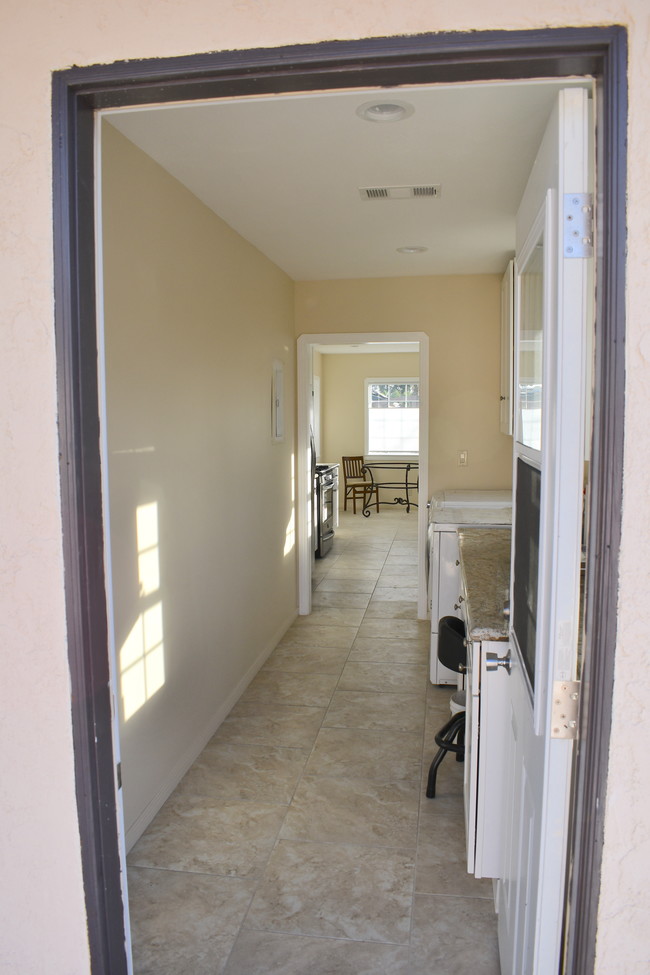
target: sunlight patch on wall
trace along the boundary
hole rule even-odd
[[[286,530],[286,534],[284,550],[284,555],[285,557],[291,553],[295,547],[295,511],[292,507],[291,515]]]
[[[291,459],[291,514],[287,526],[285,536],[284,557],[288,556],[295,548],[296,533],[295,524],[295,470],[294,455],[292,452]]]
[[[142,610],[136,620],[119,653],[120,680],[124,720],[129,720],[165,683],[162,601],[157,597],[160,586],[160,569],[158,535],[158,505],[154,502],[137,507],[136,513],[136,536],[139,594]]]

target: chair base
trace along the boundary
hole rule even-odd
[[[378,487],[372,487],[369,482],[366,484],[348,484],[345,489],[344,500],[344,511],[347,511],[347,505],[348,499],[352,499],[353,509],[353,513],[357,514],[357,499],[362,502],[362,509],[366,507],[366,504],[375,504],[377,512],[379,512],[379,506]],[[374,494],[375,501],[372,500]]]
[[[435,741],[439,748],[430,766],[428,777],[426,794],[427,798],[435,798],[437,771],[444,757],[450,751],[456,754],[456,760],[460,762],[464,760],[465,747],[464,743],[466,712],[462,711],[454,715],[450,719],[435,736]]]

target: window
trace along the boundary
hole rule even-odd
[[[414,378],[366,379],[366,436],[365,453],[370,455],[405,456],[417,456],[419,451],[419,380]]]

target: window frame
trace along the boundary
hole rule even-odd
[[[395,384],[418,384],[418,403],[421,381],[420,377],[390,377],[370,377],[364,379],[364,457],[371,459],[384,460],[419,460],[419,449],[413,452],[378,452],[370,450],[369,437],[370,432],[369,427],[369,387],[374,384],[390,385]],[[420,409],[418,405],[418,425],[420,421]]]

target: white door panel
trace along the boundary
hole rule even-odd
[[[508,681],[508,701],[504,711],[504,756],[511,766],[506,772],[502,869],[497,894],[502,975],[557,975],[561,950],[571,769],[573,742],[552,736],[551,708],[554,682],[575,677],[580,595],[579,583],[584,469],[585,343],[590,268],[588,258],[570,256],[563,239],[565,193],[580,194],[590,191],[588,92],[580,88],[561,92],[544,137],[517,217],[515,392],[515,434],[511,641],[513,666]]]

